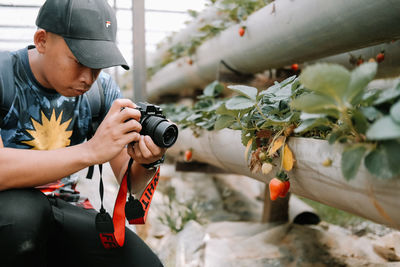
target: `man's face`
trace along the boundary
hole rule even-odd
[[[97,78],[100,72],[100,69],[92,69],[81,64],[79,62],[72,53],[62,37],[48,32],[49,35],[47,41],[45,53],[43,53],[43,62],[42,60],[43,75],[48,85],[62,95],[70,97],[81,95],[88,91],[93,83]]]

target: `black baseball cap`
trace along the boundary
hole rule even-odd
[[[101,69],[120,65],[128,71],[129,67],[116,44],[117,23],[114,11],[107,2],[106,0],[47,0],[40,9],[36,21],[37,26],[45,30],[62,36],[70,49],[79,62],[88,67],[95,69]]]

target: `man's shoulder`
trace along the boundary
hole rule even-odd
[[[104,71],[101,71],[98,78],[102,87],[103,92],[106,98],[106,99],[110,97],[115,99],[121,97],[121,92],[120,88],[111,75]],[[113,100],[112,98],[111,102]]]
[[[119,89],[117,85],[111,75],[104,71],[101,71],[98,78],[101,84],[104,89],[113,89],[117,88]]]
[[[14,70],[13,55],[11,52],[5,51],[1,51],[0,54],[0,97],[3,101],[5,97],[4,94],[10,91],[12,86],[14,82]],[[2,92],[5,90],[7,92]]]
[[[25,48],[13,51],[0,51],[0,79],[9,79],[8,75],[9,75],[13,76],[15,72],[22,68],[20,67],[16,67],[18,66],[22,66],[22,63],[21,65],[17,64],[19,60],[20,62],[21,60],[21,56],[25,51],[23,50],[28,50]]]
[[[13,56],[12,52],[6,51],[0,51],[0,71],[1,75],[8,73],[9,70],[11,70],[13,65],[12,60],[12,56]]]

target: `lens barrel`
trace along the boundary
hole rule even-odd
[[[157,146],[167,148],[171,147],[176,141],[178,136],[178,129],[176,125],[170,122],[166,119],[158,116],[147,116],[141,121],[142,127],[141,135],[149,135]]]

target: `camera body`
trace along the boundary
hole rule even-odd
[[[148,116],[157,116],[162,118],[166,118],[165,117],[163,114],[161,107],[157,105],[146,103],[148,102],[140,102],[136,103],[137,107],[135,108],[141,112],[141,116],[140,123],[145,120]]]
[[[178,129],[176,125],[169,122],[163,114],[161,107],[156,105],[145,102],[138,102],[136,109],[140,111],[141,115],[140,122],[142,126],[141,135],[149,135],[155,143],[160,147],[170,147],[176,142],[178,135]]]

